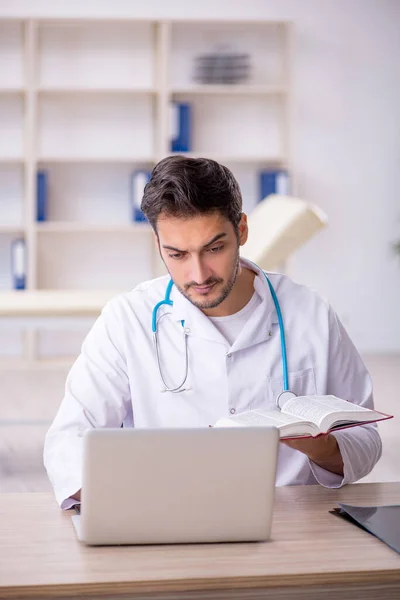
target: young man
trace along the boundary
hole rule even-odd
[[[148,427],[207,427],[226,415],[258,408],[274,409],[277,396],[283,389],[281,347],[277,314],[267,282],[261,270],[239,256],[239,248],[247,241],[248,229],[239,187],[230,170],[214,161],[177,156],[164,159],[155,167],[144,193],[142,208],[154,230],[156,243],[169,275],[145,283],[108,303],[83,344],[82,351],[67,378],[65,396],[46,438],[44,460],[58,501],[63,508],[71,507],[80,498],[83,431],[88,428],[129,426]],[[280,274],[270,274],[270,280],[278,297],[285,324],[290,390],[297,395],[330,394],[373,409],[371,380],[359,355],[332,309],[318,294]],[[381,441],[375,425],[365,425],[316,438],[281,442],[276,485],[320,483],[328,488],[355,481],[370,472],[381,455]],[[153,332],[156,328],[158,343],[155,347]],[[167,289],[172,278],[170,297]],[[166,297],[167,302],[154,309]]]

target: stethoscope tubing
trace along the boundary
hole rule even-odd
[[[162,372],[160,361],[158,332],[157,329],[157,314],[160,307],[164,305],[173,306],[173,302],[170,297],[174,283],[171,277],[167,286],[164,299],[156,304],[152,312],[152,330],[155,349],[156,359],[158,369],[161,380],[164,386],[164,391],[176,393],[182,391],[183,387],[187,380],[189,367],[188,352],[188,334],[184,327],[184,321],[181,322],[183,327],[185,348],[185,364],[184,377],[182,381],[178,386],[172,387],[168,387]],[[288,365],[287,358],[287,352],[284,323],[280,304],[273,286],[270,280],[265,272],[258,268],[256,264],[249,261],[251,264],[262,272],[266,280],[273,300],[277,315],[280,333],[281,352],[283,387],[283,392],[277,396],[276,403],[277,407],[280,408],[279,401],[282,395],[295,396],[289,389]]]

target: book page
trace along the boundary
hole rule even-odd
[[[318,429],[313,423],[301,421],[295,417],[283,413],[277,410],[270,411],[261,409],[240,413],[231,417],[226,417],[221,419],[215,423],[214,427],[240,426],[272,426],[278,428],[280,432],[280,437],[298,436],[309,435],[314,435],[318,433]]]
[[[325,396],[302,396],[289,399],[284,405],[282,411],[296,417],[314,422],[322,431],[326,431],[335,421],[346,422],[351,422],[369,420],[374,420],[375,412],[368,409],[331,395]]]
[[[269,426],[267,425],[278,427],[288,424],[296,423],[298,419],[290,415],[284,414],[277,410],[272,411],[254,410],[235,415],[232,419],[241,424],[242,425],[252,425]]]

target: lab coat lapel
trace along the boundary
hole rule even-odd
[[[268,288],[268,285],[261,272],[259,272],[254,279],[254,287],[256,292],[261,298],[262,302],[251,315],[233,345],[231,350],[232,352],[242,350],[247,348],[269,340],[278,332],[279,333],[278,321],[273,301]]]

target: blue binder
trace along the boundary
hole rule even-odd
[[[145,186],[148,182],[150,180],[151,174],[149,171],[143,170],[134,170],[131,176],[131,194],[132,220],[138,222],[142,222],[146,221],[146,217],[141,210],[141,204],[143,197],[144,190]]]
[[[37,174],[36,197],[37,215],[36,217],[38,222],[46,221],[47,217],[47,198],[48,194],[47,177],[47,173],[44,171],[38,171]]]
[[[14,289],[19,290],[24,290],[26,286],[26,247],[25,240],[21,238],[13,240],[11,247],[11,269],[13,284]]]
[[[191,105],[186,103],[171,102],[171,152],[191,152]]]
[[[289,184],[289,176],[287,171],[283,170],[264,170],[260,172],[259,187],[259,201],[260,201],[272,194],[286,195],[290,193]]]

